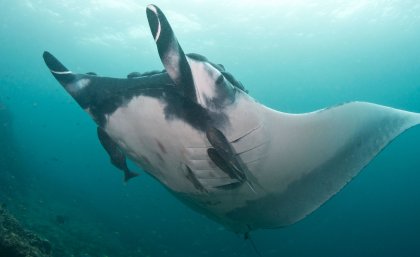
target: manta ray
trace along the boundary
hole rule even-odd
[[[298,114],[285,113],[268,108],[251,97],[240,82],[220,64],[215,64],[200,54],[185,54],[163,12],[156,5],[147,5],[146,12],[148,21],[164,70],[156,72],[131,73],[125,78],[114,78],[99,76],[94,73],[73,73],[47,51],[42,57],[52,74],[64,88],[93,119],[97,125],[98,137],[114,165],[124,172],[126,180],[136,176],[127,166],[127,158],[156,179],[174,195],[193,209],[220,223],[236,233],[248,233],[255,229],[283,227],[299,221],[315,210],[339,191],[349,182],[385,147],[396,137],[408,129],[420,123],[420,114],[365,102],[351,102],[308,113]]]

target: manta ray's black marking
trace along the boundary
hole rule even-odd
[[[155,71],[143,73],[139,78],[136,73],[127,79],[112,78],[86,74],[75,74],[70,71],[49,52],[44,52],[43,56],[46,63],[54,76],[69,92],[77,101],[82,108],[89,111],[93,116],[98,125],[103,126],[106,122],[106,117],[114,112],[119,108],[124,106],[133,98],[137,96],[143,96],[152,97],[160,100],[165,106],[165,116],[169,119],[181,119],[196,129],[205,132],[209,123],[214,122],[222,127],[228,124],[228,120],[225,114],[220,112],[213,112],[204,108],[189,98],[181,94],[168,74],[165,70],[160,72]],[[71,86],[75,87],[83,82],[89,84],[77,91],[72,92]]]
[[[89,111],[100,126],[105,125],[107,116],[112,114],[119,108],[124,106],[136,96],[145,96],[159,99],[165,106],[165,116],[169,119],[181,119],[196,129],[205,132],[209,126],[225,127],[230,123],[224,113],[220,109],[233,103],[236,95],[236,89],[246,91],[242,84],[226,71],[223,65],[214,64],[201,55],[193,53],[185,55],[178,43],[169,24],[161,11],[156,9],[159,20],[157,21],[154,13],[148,9],[148,18],[151,25],[151,29],[156,41],[161,59],[169,63],[163,71],[153,71],[141,73],[133,72],[127,75],[127,79],[121,79],[97,76],[93,71],[86,74],[74,74],[52,55],[48,52],[44,52],[44,60],[54,76],[77,101],[82,108]],[[215,94],[212,98],[204,97],[205,105],[213,108],[205,108],[197,102],[196,92],[190,69],[185,56],[197,61],[206,62],[221,72],[221,74],[216,82]],[[231,83],[234,87],[230,90],[225,83]],[[179,63],[173,64],[172,62],[178,60],[173,56],[178,56]],[[161,30],[157,36],[158,30],[155,26],[160,26]]]

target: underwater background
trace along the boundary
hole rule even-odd
[[[98,141],[94,122],[61,87],[51,75],[42,59],[43,50],[48,50],[75,72],[94,72],[105,76],[124,77],[131,71],[163,70],[145,15],[146,0],[0,0],[0,202],[27,228],[51,242],[54,257],[199,256],[257,256],[249,242],[190,209],[177,200],[161,185],[145,173],[125,185],[121,172],[112,166],[107,155]],[[288,0],[226,0],[222,1],[188,0],[177,1],[155,0],[155,4],[163,10],[172,26],[185,52],[200,53],[216,63],[222,63],[249,91],[259,102],[277,110],[296,113],[306,112],[354,100],[367,101],[420,113],[420,2],[413,0],[398,1],[388,0],[320,1]],[[254,231],[251,235],[256,246],[263,256],[420,256],[420,127],[415,127],[397,138],[347,186],[319,209],[297,224],[282,229]]]

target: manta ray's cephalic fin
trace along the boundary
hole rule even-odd
[[[170,25],[162,11],[154,5],[149,5],[147,8],[147,16],[152,35],[156,43],[160,58],[167,72],[175,85],[184,96],[195,102],[197,101],[196,91],[191,70],[187,58],[178,42]]]
[[[116,167],[124,172],[124,181],[126,182],[132,178],[133,178],[139,175],[138,174],[129,170],[127,166],[126,159],[126,157],[122,151],[118,146],[102,128],[98,127],[97,129],[98,137],[102,145],[108,154],[111,160],[111,163]]]

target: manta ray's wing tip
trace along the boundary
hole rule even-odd
[[[50,53],[48,51],[44,51],[43,56],[43,58],[50,71],[57,74],[64,73],[69,73],[69,70],[55,57]]]
[[[43,52],[43,57],[44,61],[51,70],[50,64],[52,67],[52,65],[54,61],[54,59],[56,59],[50,52],[46,51]]]
[[[152,34],[155,41],[156,43],[159,40],[162,28],[161,23],[161,19],[163,18],[164,20],[164,16],[163,14],[158,7],[152,4],[149,4],[146,9],[146,13],[150,29]]]
[[[146,13],[149,17],[151,15],[155,15],[157,16],[160,10],[157,6],[153,4],[148,4],[150,5],[147,5],[146,9]]]
[[[43,56],[44,61],[52,74],[63,86],[67,84],[75,79],[75,74],[74,74],[63,65],[57,58],[47,51],[44,51]]]
[[[44,59],[48,57],[48,56],[52,56],[50,55],[52,54],[47,51],[44,51],[43,53],[43,57]]]
[[[148,4],[146,8],[146,10],[156,11],[157,7],[156,5],[152,4]]]

